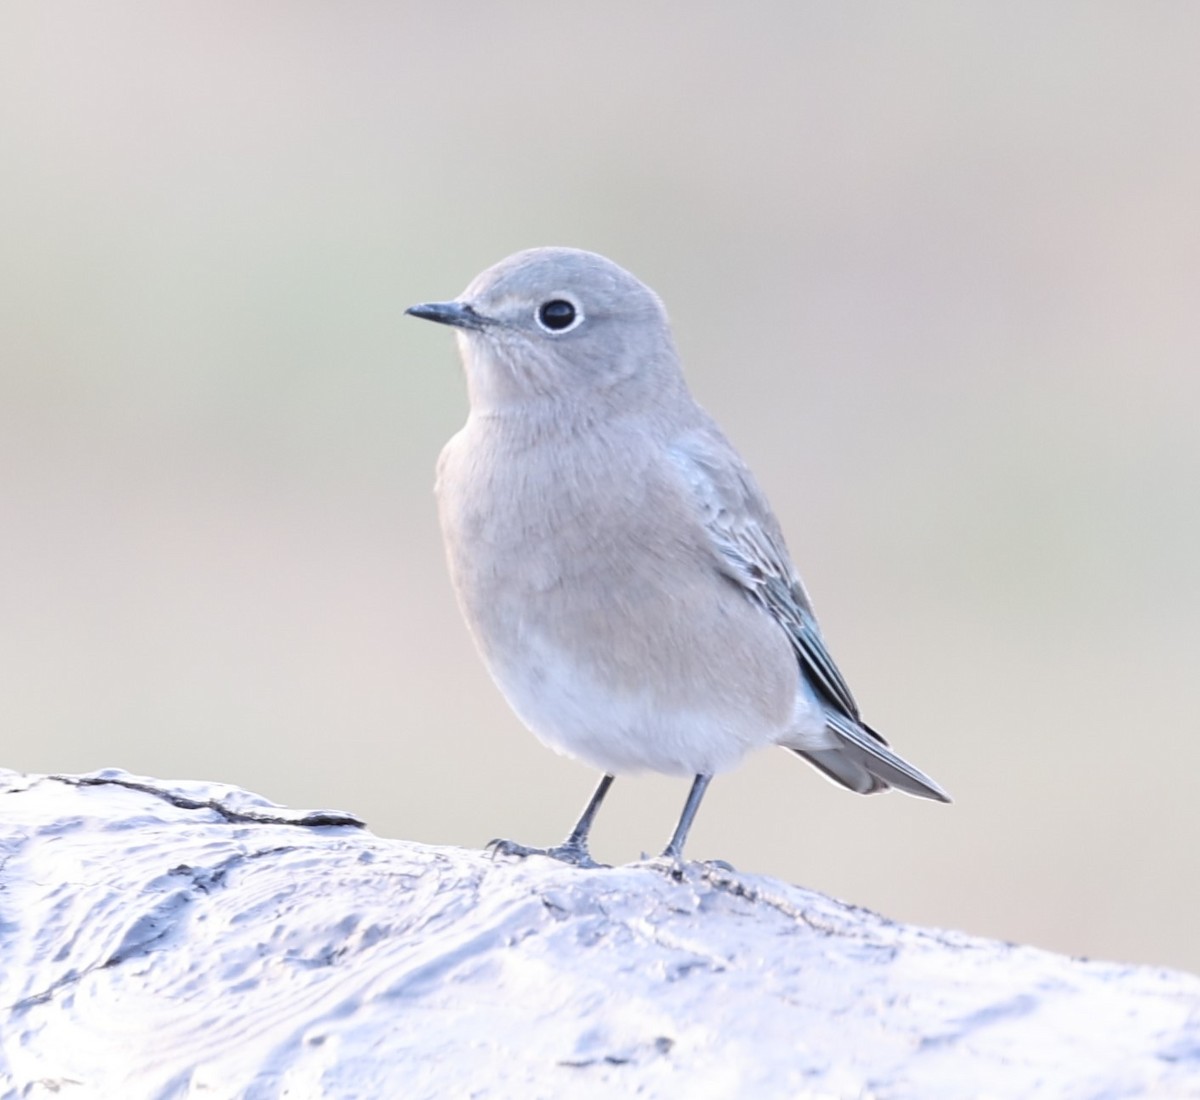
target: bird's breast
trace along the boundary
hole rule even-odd
[[[452,577],[469,619],[492,618],[491,610],[526,618],[542,609],[547,615],[569,605],[568,624],[616,603],[642,602],[671,585],[681,563],[709,557],[703,534],[681,506],[682,501],[650,449],[596,433],[564,446],[560,440],[517,445],[466,429],[447,446],[440,463],[437,490],[440,518]]]

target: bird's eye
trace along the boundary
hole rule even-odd
[[[573,303],[564,299],[558,298],[546,301],[539,306],[536,315],[539,325],[547,331],[559,333],[574,326],[581,316]]]

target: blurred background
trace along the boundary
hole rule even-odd
[[[1200,654],[1200,64],[1200,19],[1191,3],[814,4],[290,3],[7,4],[0,15],[0,766],[38,772],[102,768],[239,783],[284,804],[353,809],[382,835],[477,847],[494,836],[557,843],[574,821],[597,777],[540,746],[514,719],[477,660],[447,584],[431,490],[436,454],[466,416],[464,389],[450,333],[402,316],[410,302],[454,296],[481,269],[520,247],[564,243],[610,254],[665,298],[694,390],[745,453],[775,504],[836,656],[872,723],[956,796],[954,806],[845,794],[785,752],[764,752],[712,787],[688,853],[785,878],[906,919],[1087,955],[1200,969],[1197,659]],[[686,782],[647,776],[618,782],[594,832],[597,856],[619,862],[662,848],[686,795]]]

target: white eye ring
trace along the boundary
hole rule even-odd
[[[561,292],[556,292],[550,295],[535,308],[534,317],[537,324],[546,333],[553,336],[563,335],[578,327],[584,321],[584,312],[579,302],[572,295]]]

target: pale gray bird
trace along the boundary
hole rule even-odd
[[[455,327],[469,391],[470,415],[438,460],[437,499],[452,581],[464,616],[489,672],[515,712],[544,743],[605,773],[577,825],[563,844],[547,850],[494,841],[503,852],[544,854],[590,867],[587,834],[615,775],[647,770],[695,778],[665,857],[679,861],[690,825],[713,774],[733,768],[749,750],[776,744],[798,753],[836,783],[863,794],[894,787],[919,797],[950,801],[939,785],[887,748],[885,740],[862,721],[857,705],[823,641],[806,591],[790,560],[778,523],[749,469],[685,384],[664,308],[656,295],[629,273],[600,255],[562,247],[520,251],[484,272],[454,301],[413,305],[407,313]]]

